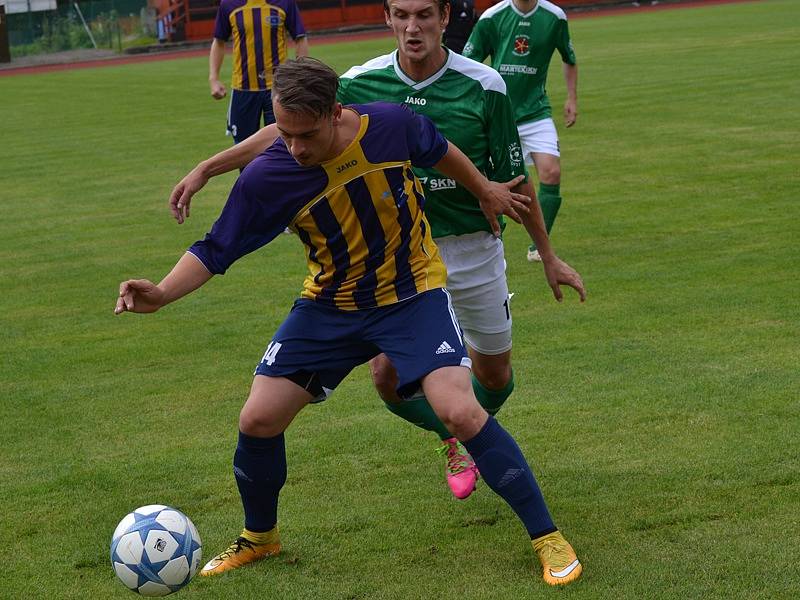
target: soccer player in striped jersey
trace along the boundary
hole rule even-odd
[[[578,75],[576,59],[568,28],[567,17],[563,10],[547,0],[503,0],[483,12],[462,53],[480,62],[490,55],[492,65],[505,80],[512,103],[526,164],[535,166],[540,183],[538,196],[549,235],[562,201],[560,190],[561,177],[559,140],[545,88],[549,65],[554,52],[558,51],[562,59],[567,91],[564,114],[566,128],[573,127],[577,118],[577,83]],[[528,261],[539,261],[541,258],[534,242],[528,249]]]
[[[440,45],[441,33],[447,22],[449,3],[445,0],[392,0],[385,6],[387,22],[397,37],[397,51],[348,70],[340,79],[338,99],[344,103],[383,100],[404,104],[431,119],[448,139],[463,149],[471,161],[492,179],[505,181],[526,173],[512,110],[502,78],[491,68],[448,51]],[[432,169],[415,168],[425,187],[426,211],[448,273],[447,284],[473,365],[473,389],[481,405],[491,414],[496,414],[515,388],[511,363],[511,316],[502,243],[482,214],[475,197],[456,181]],[[396,393],[396,375],[388,358],[379,355],[370,364],[376,386],[388,409],[411,423],[436,433],[443,442],[441,449],[446,458],[446,479],[454,496],[465,499],[474,489],[478,472],[471,457],[434,412],[423,395],[401,399]],[[272,126],[261,131],[238,146],[217,155],[199,165],[177,185],[170,199],[173,214],[182,223],[192,195],[212,176],[246,165],[278,135]],[[579,275],[553,253],[548,241],[540,210],[536,207],[523,221],[526,228],[542,253],[545,275],[557,299],[562,299],[559,284],[570,285],[585,299],[585,291]],[[553,532],[557,546],[569,549],[558,556],[565,567],[572,563],[573,550],[559,532]],[[550,582],[563,583],[577,577],[578,572],[572,571]],[[530,186],[520,185],[519,190],[532,196]]]
[[[263,116],[264,126],[274,122],[270,93],[274,68],[288,59],[287,32],[295,42],[295,55],[308,56],[308,43],[305,29],[295,0],[222,0],[219,6],[209,58],[209,81],[212,97],[219,100],[226,96],[226,90],[219,78],[225,52],[225,42],[233,37],[233,67],[230,99],[227,122],[227,131],[237,143],[247,138],[259,129]]]
[[[306,404],[323,401],[354,367],[384,351],[391,359],[398,372],[398,394],[405,396],[422,386],[433,410],[470,451],[489,486],[511,506],[531,536],[556,532],[532,472],[514,439],[477,403],[470,381],[468,356],[444,285],[445,273],[424,214],[422,186],[410,167],[433,167],[464,185],[478,199],[490,221],[499,213],[525,212],[531,199],[509,192],[513,184],[490,183],[457,148],[444,139],[430,120],[398,105],[382,103],[343,107],[336,99],[336,73],[314,59],[297,59],[276,70],[273,102],[280,138],[245,168],[232,190],[223,211],[205,239],[194,244],[158,286],[146,280],[122,281],[114,313],[153,312],[197,289],[241,257],[266,245],[289,224],[305,244],[309,268],[302,295],[273,337],[257,367],[249,395],[241,411],[234,470],[245,513],[245,528],[230,547],[207,562],[200,574],[215,575],[281,552],[277,520],[278,497],[287,477],[284,431]],[[566,571],[580,573],[580,564],[574,556]]]

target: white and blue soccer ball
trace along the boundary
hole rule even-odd
[[[163,596],[179,590],[187,584],[196,573],[202,556],[201,540],[196,528],[190,519],[180,511],[163,505],[146,505],[135,510],[124,517],[113,533],[110,551],[112,564],[117,577],[131,590],[145,596]]]

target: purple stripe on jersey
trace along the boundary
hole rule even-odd
[[[423,218],[419,222],[419,227],[422,239],[423,237],[423,240],[426,236],[427,231],[426,222]]]
[[[254,36],[254,48],[256,64],[256,69],[258,80],[258,89],[266,89],[265,69],[263,50],[262,12],[260,8],[254,8],[252,13]]]
[[[297,234],[300,239],[309,249],[309,260],[319,266],[319,271],[314,277],[314,281],[318,286],[321,278],[325,273],[323,264],[317,259],[317,254],[318,250],[312,241],[308,232],[298,226],[297,229]]]
[[[239,34],[239,47],[240,65],[242,76],[241,89],[246,90],[250,90],[248,62],[247,33],[245,28],[243,11],[239,11],[236,15],[236,22]]]
[[[272,61],[273,69],[279,65],[281,61],[280,60],[278,44],[278,36],[280,33],[280,27],[274,24],[280,22],[280,16],[276,8],[270,8],[270,37],[272,53]]]
[[[385,235],[378,214],[367,185],[363,178],[359,178],[346,184],[345,187],[361,226],[362,235],[367,245],[369,254],[365,261],[365,271],[362,277],[358,280],[354,296],[354,300],[358,309],[376,307],[377,303],[375,293],[378,284],[377,269],[384,263],[386,242]]]
[[[340,226],[330,206],[328,198],[324,198],[310,209],[310,213],[320,233],[325,236],[327,245],[331,253],[331,261],[335,269],[330,284],[323,288],[316,300],[323,304],[335,306],[334,298],[342,282],[346,278],[347,270],[350,266],[350,258],[347,247],[347,243]]]
[[[394,284],[396,293],[399,301],[415,295],[417,291],[409,260],[410,256],[410,244],[413,221],[408,205],[408,198],[404,188],[404,177],[402,167],[383,170],[392,191],[396,207],[398,211],[398,220],[400,227],[401,244],[395,253],[395,262],[396,276]]]

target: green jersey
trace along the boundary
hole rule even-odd
[[[337,99],[344,104],[365,103],[381,100],[406,105],[411,109],[431,119],[445,137],[465,153],[481,172],[494,181],[507,181],[526,172],[512,108],[506,92],[506,85],[497,72],[487,66],[450,51],[442,68],[424,81],[415,82],[401,70],[396,51],[352,68],[341,76]],[[432,169],[414,168],[415,173],[425,188],[425,209],[434,238],[449,235],[459,235],[481,231],[491,231],[475,197],[455,181]]]
[[[501,74],[506,83],[514,107],[517,124],[551,118],[551,109],[545,88],[548,69],[554,51],[558,50],[564,62],[571,65],[577,64],[569,34],[566,14],[557,6],[546,0],[539,0],[534,9],[527,13],[522,13],[511,0],[504,0],[484,11],[477,23],[464,49],[464,55],[481,62],[491,55],[491,66]]]

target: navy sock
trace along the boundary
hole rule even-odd
[[[468,441],[463,442],[479,469],[481,476],[490,488],[507,502],[522,521],[531,539],[536,538],[556,530],[540,490],[532,472],[515,440],[500,425],[491,415],[487,422],[478,434]]]
[[[284,434],[269,438],[251,437],[239,431],[239,439],[234,458],[234,473],[244,509],[245,517],[245,528],[253,532],[265,532],[271,530],[277,524],[277,506],[279,493],[286,480],[287,474]]]

